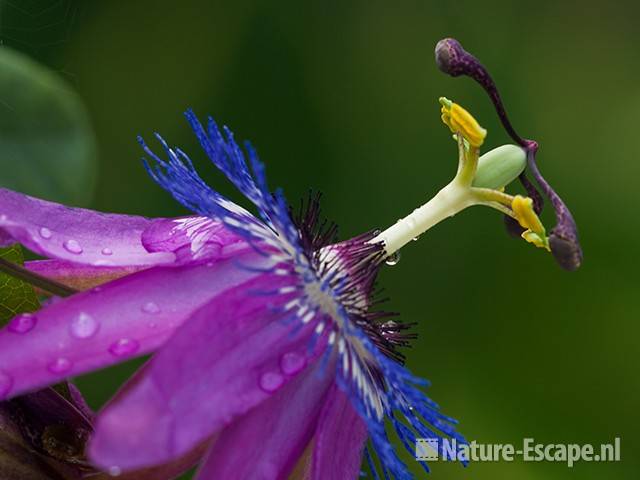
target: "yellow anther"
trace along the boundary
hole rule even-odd
[[[533,199],[517,195],[513,199],[511,206],[514,214],[520,225],[527,230],[522,233],[522,238],[540,248],[544,248],[549,250],[548,240],[546,236],[546,232],[544,227],[538,216],[533,209]]]
[[[544,228],[533,208],[533,200],[528,197],[524,197],[520,195],[516,195],[512,201],[512,209],[518,221],[522,227],[530,230],[536,233],[544,232]]]
[[[544,237],[540,237],[538,234],[534,233],[530,230],[527,230],[521,234],[523,239],[539,248],[544,248],[550,251],[550,248],[548,244],[548,240]]]
[[[441,96],[439,100],[442,105],[441,112],[441,119],[450,129],[454,133],[460,133],[468,142],[472,147],[478,147],[482,145],[487,133],[485,129],[481,127],[475,119],[469,112],[459,105]]]

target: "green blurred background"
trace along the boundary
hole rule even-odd
[[[350,1],[299,2],[291,1],[1,1],[0,34],[3,44],[22,51],[61,75],[85,101],[98,143],[99,161],[97,188],[90,207],[106,211],[162,216],[184,214],[184,210],[146,176],[135,136],[160,131],[171,143],[185,148],[216,188],[238,199],[207,162],[181,114],[188,106],[231,126],[239,138],[250,139],[267,165],[271,185],[283,187],[290,201],[297,201],[311,186],[325,192],[324,213],[339,223],[344,238],[391,223],[428,199],[454,175],[457,149],[439,118],[438,96],[445,95],[467,107],[489,131],[487,149],[508,142],[485,95],[471,80],[444,76],[433,64],[433,47],[441,37],[454,36],[483,60],[497,80],[518,131],[541,142],[540,167],[575,212],[586,257],[580,272],[564,273],[545,252],[506,236],[500,216],[489,209],[471,209],[443,223],[403,250],[401,263],[382,272],[382,283],[392,299],[388,308],[400,311],[405,320],[419,322],[420,338],[409,353],[409,367],[432,381],[431,396],[460,421],[467,438],[486,443],[519,443],[524,436],[546,443],[603,443],[622,438],[622,462],[579,464],[571,469],[560,463],[478,463],[465,468],[449,464],[434,464],[432,479],[491,479],[638,478],[640,442],[638,360],[639,308],[637,237],[640,233],[638,214],[640,83],[638,12],[635,2],[606,2]],[[99,407],[128,375],[131,365],[85,377],[79,382],[93,406]]]

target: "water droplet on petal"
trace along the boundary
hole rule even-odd
[[[280,362],[280,367],[282,371],[285,375],[293,375],[301,371],[305,367],[306,363],[306,358],[302,355],[298,353],[294,352],[289,352],[281,356]]]
[[[49,239],[52,237],[52,233],[51,230],[45,227],[41,227],[39,230],[39,232],[40,236],[44,239]]]
[[[83,252],[83,248],[81,246],[76,240],[70,239],[71,240],[67,240],[63,243],[63,247],[69,252],[75,254],[79,254]]]
[[[11,376],[4,372],[0,371],[0,400],[6,398],[10,391],[13,385],[13,380]]]
[[[138,350],[140,345],[136,340],[128,338],[122,338],[113,343],[110,347],[109,352],[113,355],[119,357],[130,355],[134,353]]]
[[[420,235],[417,236],[412,239],[413,242],[414,240],[414,242],[419,240],[420,239]]]
[[[48,369],[51,373],[58,374],[64,373],[70,370],[72,366],[72,362],[68,359],[63,357],[59,357],[48,364]]]
[[[400,252],[398,250],[386,258],[385,263],[390,266],[393,266],[399,263],[401,256]]]
[[[122,471],[121,467],[113,466],[108,469],[109,476],[116,477],[121,475]]]
[[[106,247],[101,250],[102,255],[109,256],[113,254],[113,252],[110,248]]]
[[[98,259],[100,260],[96,260],[90,264],[92,264],[94,266],[111,266],[112,264],[113,263],[109,260],[108,260]]]
[[[70,334],[74,337],[80,339],[85,339],[94,336],[98,330],[100,325],[98,321],[90,315],[84,312],[80,312],[71,322],[70,327]]]
[[[30,313],[24,313],[18,315],[12,319],[8,326],[8,330],[14,333],[21,334],[27,333],[32,330],[35,326],[37,322],[37,317]]]
[[[284,383],[284,377],[280,373],[274,372],[264,373],[260,378],[259,383],[260,388],[264,390],[265,392],[270,393],[274,392],[280,388]]]
[[[156,314],[160,312],[161,310],[159,306],[154,302],[150,301],[142,305],[141,310],[145,313],[152,314]]]

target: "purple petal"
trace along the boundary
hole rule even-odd
[[[315,368],[310,369],[296,378],[276,394],[227,427],[214,444],[206,462],[197,476],[197,480],[211,480],[229,478],[240,480],[267,479],[284,479],[288,477],[313,436],[325,399],[333,381],[332,371],[316,363]]]
[[[110,267],[95,267],[88,265],[73,263],[62,260],[38,260],[25,263],[25,267],[37,274],[56,281],[65,285],[81,291],[112,281],[116,279],[136,272],[147,267],[134,267],[130,266]]]
[[[69,391],[71,402],[86,418],[92,421],[94,417],[94,413],[93,411],[86,401],[81,391],[76,387],[74,383],[69,381],[66,384]]]
[[[108,472],[104,472],[97,474],[84,477],[87,480],[165,480],[176,479],[182,473],[188,470],[199,462],[206,453],[209,447],[209,442],[204,442],[185,455],[169,463],[150,468],[123,473],[115,477]]]
[[[113,402],[98,416],[96,433],[90,445],[90,456],[98,465],[108,468],[116,466],[124,471],[165,462],[184,453],[272,395],[291,380],[324,346],[324,342],[317,342],[315,351],[309,352],[308,346],[312,328],[299,329],[295,334],[281,321],[281,314],[274,308],[290,298],[284,295],[267,295],[258,293],[282,286],[286,280],[271,274],[262,274],[257,278],[222,294],[197,312],[150,361],[142,379]]]
[[[1,248],[7,247],[17,242],[12,238],[12,236],[0,229],[0,248]]]
[[[348,398],[338,387],[334,385],[321,414],[316,434],[314,438],[314,445],[311,480],[323,480],[327,479],[340,480],[354,480],[358,478],[361,468],[363,448],[368,436],[366,425],[352,407]]]
[[[167,252],[150,253],[144,247],[141,241],[142,232],[151,224],[151,220],[141,217],[100,213],[86,209],[74,208],[42,200],[4,189],[0,189],[0,230],[9,235],[33,251],[44,256],[96,266],[143,265],[151,265],[174,262],[175,254]]]
[[[237,267],[234,261],[217,262],[211,266],[157,267],[130,275],[89,291],[80,293],[54,303],[36,313],[35,327],[25,333],[16,333],[9,328],[0,331],[0,396],[14,395],[84,372],[104,367],[154,350],[165,342],[175,329],[198,308],[226,289],[245,281],[256,274]],[[240,258],[241,261],[258,262],[263,258],[254,252]]]
[[[209,260],[217,258],[226,258],[236,253],[238,249],[243,249],[247,247],[243,239],[225,228],[224,224],[206,217],[183,217],[172,219],[157,219],[143,232],[142,243],[149,252],[174,252],[179,263],[187,263],[197,260]]]

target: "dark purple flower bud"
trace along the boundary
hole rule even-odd
[[[92,430],[93,413],[86,404],[81,394],[72,383],[62,383],[52,388],[48,388],[14,398],[5,402],[0,402],[0,479],[25,480],[78,480],[85,478],[95,480],[107,480],[113,478],[108,472],[102,472],[94,467],[86,460],[85,453],[86,442]],[[199,446],[180,458],[159,467],[145,469],[122,474],[119,478],[123,480],[167,480],[175,477],[192,466],[203,456],[208,445],[204,442]]]
[[[68,387],[62,383],[63,393],[53,388],[48,388],[15,398],[6,403],[8,407],[18,421],[19,426],[34,448],[51,457],[72,464],[84,464],[84,446],[92,429],[90,419],[72,403],[71,398],[65,398],[69,393]]]
[[[85,441],[92,427],[85,415],[73,403],[51,387],[43,390],[19,397],[7,402],[0,403],[0,478],[19,480],[51,479],[56,480],[79,480],[83,474],[95,471],[83,461]]]

